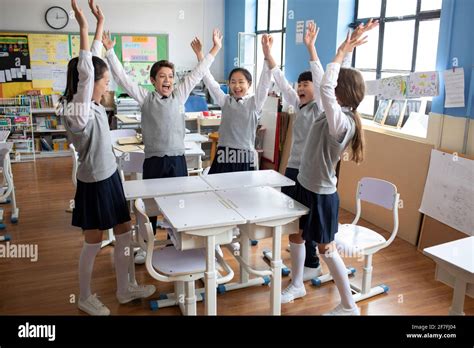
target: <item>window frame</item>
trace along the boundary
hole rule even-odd
[[[415,71],[416,65],[418,43],[420,22],[439,19],[441,18],[441,9],[425,11],[421,12],[421,6],[422,0],[417,0],[416,13],[412,15],[386,17],[387,4],[387,0],[381,0],[381,8],[379,17],[373,17],[374,20],[379,20],[379,33],[377,53],[377,60],[376,69],[370,68],[357,68],[362,72],[376,73],[376,80],[381,79],[382,73],[408,74]],[[410,71],[406,70],[382,69],[383,63],[383,49],[385,30],[385,23],[408,21],[410,20],[415,20],[415,24],[413,46],[411,66]],[[358,18],[359,0],[355,0],[354,22],[349,26],[354,29],[361,23],[367,22],[372,17],[364,18]],[[356,48],[353,55],[352,66],[355,67],[357,56],[357,48]],[[373,113],[374,114],[378,107],[378,101],[375,97]]]
[[[272,0],[257,0],[256,5],[256,9],[255,33],[257,38],[263,34],[281,34],[281,43],[282,41],[280,54],[281,62],[281,69],[284,70],[285,60],[285,49],[286,27],[286,18],[287,0],[283,0],[283,8],[282,15],[281,30],[270,30],[271,1]],[[258,30],[258,6],[260,1],[267,1],[268,6],[267,9],[267,25],[266,29]],[[254,58],[257,60],[257,53]],[[258,62],[255,61],[256,67]]]

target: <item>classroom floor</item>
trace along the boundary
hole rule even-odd
[[[38,244],[38,262],[32,262],[28,259],[0,258],[0,314],[13,315],[83,315],[74,302],[78,292],[77,267],[83,240],[80,230],[71,226],[71,213],[65,212],[75,192],[71,179],[72,162],[70,158],[41,159],[34,163],[13,164],[13,169],[20,217],[17,226],[9,222],[10,206],[4,205],[7,229],[0,234],[7,233],[11,235],[13,244]],[[358,303],[362,315],[447,315],[451,303],[452,289],[434,279],[435,265],[433,261],[416,250],[415,246],[397,238],[392,245],[376,254],[373,259],[373,284],[385,283],[391,288],[388,293]],[[180,315],[178,307],[171,307],[151,312],[147,300],[136,301],[125,305],[119,305],[115,297],[115,278],[113,266],[113,246],[102,250],[96,259],[93,276],[92,289],[110,309],[113,315]],[[269,313],[270,289],[267,285],[233,291],[217,296],[218,315],[265,315]],[[290,304],[282,305],[282,315],[319,315],[331,309],[340,301],[336,289],[332,282],[314,288],[308,281],[306,285],[307,296]],[[158,290],[154,298],[160,293],[172,292],[171,284],[157,282],[149,277],[144,266],[137,266],[137,278],[140,283],[154,284]],[[252,261],[263,268],[267,265],[261,257],[263,249],[272,247],[269,239],[252,248]],[[354,281],[359,280],[362,274],[361,263],[354,259],[346,259],[346,264],[358,268]],[[466,297],[465,310],[466,315],[474,315],[474,299]],[[350,222],[353,215],[341,210],[340,219],[342,223]],[[233,267],[238,278],[238,269],[231,255],[225,250],[226,258]],[[290,254],[285,250],[283,256],[285,263],[290,266]],[[202,303],[198,303],[198,314],[204,314]],[[283,277],[283,287],[289,283],[289,277]],[[369,224],[363,224],[383,233],[387,233]],[[287,246],[287,236],[282,244]]]

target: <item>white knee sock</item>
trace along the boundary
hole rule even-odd
[[[114,248],[114,259],[116,276],[117,284],[117,293],[124,294],[128,291],[129,277],[130,256],[132,252],[131,249],[131,232],[127,232],[119,235],[115,235],[116,240]]]
[[[351,293],[349,281],[345,265],[339,254],[336,249],[331,252],[320,255],[326,263],[328,267],[333,278],[340,295],[341,299],[341,303],[344,309],[351,309],[357,307]]]
[[[90,244],[85,241],[80,255],[79,266],[79,280],[80,292],[79,296],[80,300],[86,300],[91,294],[91,280],[94,263],[96,256],[100,250],[102,243]]]
[[[305,244],[303,243],[299,244],[290,242],[291,266],[292,281],[292,285],[299,288],[303,286],[303,276],[305,256]]]

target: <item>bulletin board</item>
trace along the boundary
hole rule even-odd
[[[44,95],[64,92],[66,80],[67,64],[70,58],[77,56],[79,49],[79,33],[60,33],[56,34],[37,32],[28,33],[24,32],[0,32],[0,43],[6,45],[6,50],[10,50],[10,54],[0,54],[0,67],[4,74],[0,73],[0,78],[5,75],[5,82],[0,82],[0,98],[13,97],[32,89],[40,89]],[[168,59],[169,53],[169,34],[125,34],[111,35],[116,39],[115,52],[127,71],[137,83],[148,89],[152,88],[149,78],[149,71],[152,64],[158,60]],[[21,58],[18,67],[9,66],[15,62],[15,58]],[[11,68],[16,70],[17,78],[13,79]],[[5,73],[8,67],[9,73],[9,82]],[[93,37],[91,33],[88,40],[92,44]],[[11,45],[11,39],[18,41]],[[117,93],[121,93],[122,89],[118,88]]]

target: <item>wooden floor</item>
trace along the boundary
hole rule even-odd
[[[74,194],[74,189],[71,179],[72,161],[68,158],[39,160],[35,163],[14,164],[13,169],[20,217],[17,226],[9,223],[10,205],[5,205],[6,232],[11,235],[13,244],[32,244],[38,246],[38,261],[33,263],[28,259],[0,258],[0,314],[15,315],[82,315],[74,303],[78,293],[77,266],[83,238],[80,230],[71,226],[71,214],[66,211]],[[373,284],[385,283],[390,287],[390,292],[359,303],[362,315],[444,315],[448,313],[452,296],[452,289],[434,280],[435,265],[433,261],[418,252],[414,246],[397,238],[392,245],[374,256]],[[93,275],[92,289],[110,309],[113,315],[177,315],[181,312],[175,307],[165,308],[154,312],[150,311],[146,299],[120,306],[115,297],[116,286],[113,265],[113,247],[105,247],[97,257]],[[265,285],[226,293],[218,296],[218,315],[264,315],[269,314],[270,288]],[[334,283],[328,283],[318,288],[306,283],[307,297],[282,306],[282,315],[317,315],[328,311],[340,301]],[[170,284],[160,283],[149,277],[144,266],[137,266],[137,279],[142,283],[155,284],[158,290],[156,294],[170,292],[172,288]],[[270,247],[270,240],[264,240],[252,249],[252,261],[262,267],[267,266],[261,257],[263,248]],[[346,259],[346,264],[359,268],[353,281],[361,280],[361,262],[353,259]],[[466,297],[465,313],[474,316],[474,299]],[[352,215],[341,210],[340,218],[343,223],[351,221]],[[290,265],[290,255],[283,250],[285,264]],[[237,267],[229,253],[227,258],[238,274]],[[203,305],[198,303],[198,313],[203,315]],[[283,277],[283,287],[288,284],[290,278]],[[382,231],[369,224],[364,224],[377,230]],[[287,244],[286,237],[282,245]]]

